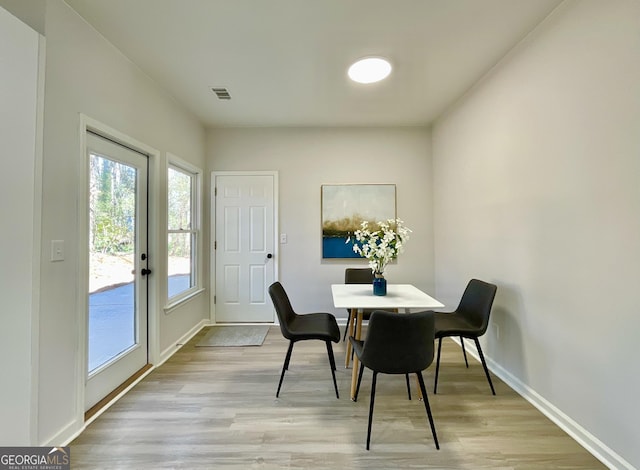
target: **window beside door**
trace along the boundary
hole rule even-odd
[[[200,185],[201,171],[185,162],[180,161],[174,157],[169,160],[167,179],[168,208],[167,215],[168,226],[167,237],[167,261],[168,273],[167,282],[168,302],[171,307],[200,291],[199,273],[200,245]]]

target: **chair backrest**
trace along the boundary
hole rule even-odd
[[[490,313],[497,289],[496,285],[476,279],[471,279],[466,287],[456,312],[468,320],[472,325],[478,329],[478,334],[481,335],[485,333],[488,325]]]
[[[372,284],[374,278],[373,271],[369,268],[345,268],[345,284]]]
[[[372,313],[367,330],[367,334],[360,359],[365,366],[375,371],[390,374],[401,374],[412,373],[424,370],[432,363],[434,356],[434,342],[435,338],[434,319],[434,313],[429,311],[404,314],[395,313],[377,310]]]
[[[290,326],[296,315],[296,314],[292,307],[287,294],[280,282],[275,281],[268,290],[275,308],[279,321],[281,332],[285,338],[290,339]]]

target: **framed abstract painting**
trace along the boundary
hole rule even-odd
[[[350,235],[360,228],[363,221],[367,221],[371,223],[396,218],[396,184],[343,184],[339,185],[321,185],[322,258],[360,258],[360,255],[353,251],[353,239],[349,240]]]

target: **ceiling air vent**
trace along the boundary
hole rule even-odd
[[[218,99],[223,100],[230,100],[231,98],[230,94],[226,88],[222,88],[212,87],[211,90],[217,95]]]

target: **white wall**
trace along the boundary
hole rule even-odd
[[[35,342],[38,336],[33,332],[37,325],[39,263],[39,219],[40,209],[38,180],[40,176],[41,144],[38,128],[40,121],[38,100],[39,90],[39,34],[0,7],[0,110],[0,132],[2,172],[0,172],[0,214],[3,224],[0,234],[0,297],[4,301],[0,318],[0,368],[2,379],[0,390],[0,415],[3,423],[10,423],[0,427],[0,446],[34,444],[36,406],[36,397],[34,393],[34,373],[37,369]]]
[[[279,200],[280,233],[287,233],[289,243],[280,245],[279,278],[289,293],[293,306],[299,311],[327,311],[346,318],[346,312],[333,309],[329,284],[343,282],[345,267],[366,266],[366,263],[346,260],[322,260],[321,249],[320,196],[322,184],[351,183],[392,183],[397,185],[397,214],[414,231],[397,263],[388,267],[384,275],[391,283],[411,282],[428,291],[433,290],[433,228],[432,224],[430,134],[428,130],[415,128],[383,129],[337,129],[293,128],[289,129],[222,129],[209,131],[207,147],[209,171],[252,170],[277,170],[279,174]]]
[[[486,351],[499,369],[578,434],[588,446],[614,467],[640,466],[640,420],[637,334],[640,330],[640,319],[637,295],[640,269],[640,5],[637,0],[584,0],[566,2],[551,18],[436,124],[433,131],[436,297],[449,303],[458,298],[469,278],[478,277],[499,285],[492,320],[500,325],[499,339],[490,332],[484,339]]]
[[[197,120],[86,23],[61,0],[49,0],[46,4],[45,30],[47,46],[44,129],[43,195],[41,289],[39,404],[39,442],[60,444],[82,426],[82,412],[77,405],[77,384],[84,379],[77,371],[78,353],[85,338],[79,336],[79,254],[84,248],[77,244],[81,228],[78,224],[78,198],[81,183],[80,114],[84,114],[159,151],[162,157],[154,165],[157,187],[152,203],[158,208],[151,231],[160,241],[158,253],[150,253],[153,282],[158,284],[157,298],[151,300],[157,308],[149,313],[158,317],[160,325],[159,348],[165,350],[201,321],[208,312],[208,295],[202,295],[167,315],[162,312],[166,263],[162,262],[166,213],[166,151],[200,167],[204,167],[205,132]],[[54,240],[65,240],[66,254],[64,262],[49,263],[49,243]]]

